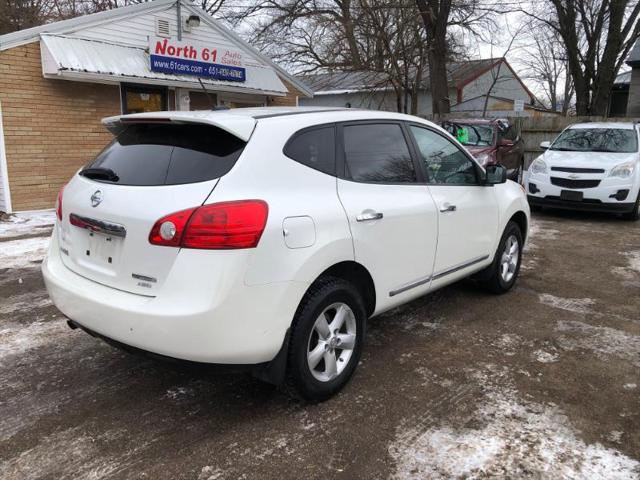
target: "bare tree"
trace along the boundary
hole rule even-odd
[[[509,32],[510,37],[509,42],[502,54],[502,57],[497,59],[490,68],[489,73],[491,77],[491,81],[486,91],[484,100],[482,117],[486,117],[489,100],[494,92],[494,90],[499,84],[509,82],[513,80],[513,78],[510,72],[505,71],[507,67],[505,67],[505,58],[513,50],[516,40],[522,31],[522,27],[520,27],[513,33]],[[492,52],[491,58],[493,61],[493,45],[492,43],[491,53]],[[507,30],[509,31],[509,27],[507,25]]]
[[[52,15],[52,2],[49,0],[0,0],[0,34],[10,33],[11,32],[40,25],[48,21]]]
[[[523,9],[524,13],[544,23],[556,31],[564,44],[566,61],[573,83],[576,99],[576,110],[578,115],[606,115],[612,86],[618,72],[634,43],[640,36],[640,3],[636,0],[544,0],[535,10]]]
[[[372,71],[384,74],[397,99],[397,107],[399,111],[417,112],[418,91],[428,83],[433,99],[434,113],[448,111],[450,101],[447,74],[447,63],[454,53],[455,39],[450,27],[467,29],[488,17],[489,13],[476,8],[483,0],[424,0],[428,3],[419,7],[414,0],[398,0],[392,3],[382,0],[264,0],[246,16],[255,19],[251,42],[269,53],[272,58],[301,73],[336,71]]]
[[[427,37],[430,83],[434,114],[450,113],[450,104],[446,63],[447,54],[446,35],[452,8],[452,0],[415,0],[427,33]]]
[[[252,25],[253,34],[249,40],[268,54],[275,60],[302,74],[332,72],[366,72],[376,74],[366,76],[371,92],[393,91],[398,111],[417,113],[419,93],[427,67],[425,37],[425,29],[416,13],[414,0],[400,0],[392,5],[383,0],[295,0],[275,1],[267,0],[246,16],[251,19],[253,14],[258,21]]]
[[[415,0],[418,10],[426,31],[426,41],[428,48],[428,59],[430,83],[434,114],[450,113],[450,104],[447,73],[447,63],[450,58],[449,43],[451,27],[473,30],[475,26],[490,18],[496,11],[490,2],[484,2],[480,0]]]
[[[570,74],[563,44],[558,32],[551,28],[545,23],[535,21],[528,25],[521,41],[521,48],[518,63],[523,68],[523,76],[536,84],[544,94],[544,102],[552,111],[562,111],[563,115],[567,115],[573,96],[573,82]]]

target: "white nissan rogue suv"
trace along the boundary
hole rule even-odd
[[[250,366],[257,377],[277,384],[286,382],[309,400],[322,400],[334,394],[347,382],[357,365],[363,348],[366,319],[472,274],[492,292],[507,292],[517,279],[530,210],[520,185],[507,180],[503,166],[481,167],[446,131],[420,118],[394,113],[344,109],[264,108],[205,112],[158,112],[106,118],[103,122],[116,138],[58,193],[57,220],[47,258],[42,266],[48,293],[72,326],[127,349],[196,362]]]

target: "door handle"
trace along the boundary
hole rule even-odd
[[[356,220],[359,222],[378,220],[383,218],[383,213],[375,212],[364,212],[356,216]]]
[[[456,205],[453,205],[448,203],[444,203],[440,208],[440,212],[444,213],[447,212],[453,212],[457,210],[457,209]]]

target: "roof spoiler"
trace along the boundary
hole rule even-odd
[[[252,134],[255,127],[256,121],[254,118],[242,115],[236,115],[220,112],[196,112],[178,111],[176,112],[155,112],[107,117],[102,120],[103,125],[114,135],[119,135],[129,124],[148,124],[153,123],[164,124],[168,123],[183,124],[189,124],[187,123],[210,125],[221,129],[246,142],[248,141]]]

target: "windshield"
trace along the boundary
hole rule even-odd
[[[550,150],[570,151],[601,152],[627,153],[636,152],[638,148],[635,130],[629,129],[605,128],[577,128],[563,131],[550,147]]]
[[[493,145],[494,130],[493,126],[487,125],[467,124],[456,122],[446,122],[444,128],[462,144],[466,146],[489,146]]]

